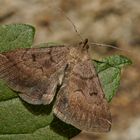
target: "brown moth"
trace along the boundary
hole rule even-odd
[[[106,132],[110,130],[111,126],[111,116],[108,104],[105,98],[99,79],[94,66],[91,60],[89,53],[89,48],[87,38],[85,41],[73,46],[72,45],[66,46],[65,45],[48,47],[44,48],[29,48],[17,49],[9,52],[5,52],[0,54],[0,79],[2,79],[6,82],[9,87],[18,92],[21,98],[28,103],[36,105],[41,104],[47,105],[51,103],[58,89],[56,100],[54,104],[53,111],[54,114],[63,121],[76,127],[77,128],[90,132],[98,131],[99,132]]]

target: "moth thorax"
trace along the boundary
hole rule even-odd
[[[88,52],[89,51],[83,50],[82,50],[81,46],[77,46],[79,47],[75,47],[71,48],[70,54],[70,58],[68,60],[73,63],[73,62],[76,63],[76,62],[83,61],[89,59]]]

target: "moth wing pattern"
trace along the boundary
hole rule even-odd
[[[23,100],[31,104],[48,104],[52,101],[56,91],[58,85],[61,85],[63,78],[66,65],[66,59],[68,51],[68,49],[64,46],[56,46],[58,47],[53,46],[53,47],[44,48],[40,48],[18,49],[13,51],[1,53],[0,56],[0,79],[4,80],[9,87],[14,90],[18,92],[20,92],[19,95]]]
[[[111,115],[109,109],[108,104],[104,96],[104,94],[100,84],[98,76],[92,63],[91,60],[80,62],[74,65],[74,67],[72,68],[70,73],[64,82],[63,86],[62,87],[58,93],[58,95],[53,111],[56,116],[63,121],[72,125],[81,130],[89,131],[94,132],[94,131],[99,132],[106,132],[110,130],[111,126]]]

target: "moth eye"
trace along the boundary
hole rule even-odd
[[[91,96],[99,94],[96,92],[92,92],[88,94]]]

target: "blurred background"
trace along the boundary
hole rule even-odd
[[[121,84],[117,93],[110,104],[112,114],[113,122],[111,132],[103,134],[91,133],[87,133],[83,132],[71,140],[140,140],[140,0],[56,0],[0,0],[0,24],[19,23],[24,23],[33,25],[36,29],[35,41],[33,42],[36,44],[47,42],[56,42],[67,43],[79,42],[80,40],[79,36],[75,31],[70,20],[74,23],[78,31],[83,38],[88,38],[90,42],[95,42],[114,45],[121,49],[125,49],[127,51],[120,51],[113,49],[104,47],[100,48],[94,48],[93,55],[94,59],[98,59],[107,56],[115,54],[121,54],[126,56],[132,60],[133,64],[122,71]],[[64,10],[62,13],[60,9]]]

